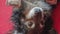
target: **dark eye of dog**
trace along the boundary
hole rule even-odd
[[[44,21],[46,19],[46,15],[44,15]]]
[[[33,23],[31,22],[27,25],[32,26]]]
[[[40,21],[42,22],[40,24],[44,25],[44,21]]]

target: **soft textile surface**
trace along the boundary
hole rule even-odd
[[[0,34],[4,34],[8,31],[13,29],[12,24],[12,22],[10,22],[10,18],[12,13],[12,7],[11,6],[7,6],[5,2],[7,1],[5,0],[0,0]],[[56,8],[57,9],[53,10],[52,19],[53,17],[54,23],[54,27],[56,31],[60,34],[60,3],[59,3]]]

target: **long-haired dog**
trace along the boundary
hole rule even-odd
[[[52,7],[47,3],[43,0],[9,0],[6,2],[10,5],[14,6],[13,9],[12,19],[14,23],[13,22],[14,26],[14,29],[12,33],[13,34],[57,34],[53,27],[52,28],[53,22],[53,21],[51,17],[51,9]]]

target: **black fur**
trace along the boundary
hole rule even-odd
[[[12,19],[15,25],[15,27],[18,32],[20,32],[24,33],[22,32],[27,33],[25,32],[24,31],[24,27],[22,28],[20,28],[21,25],[25,26],[21,23],[20,19],[21,17],[25,17],[24,16],[22,13],[24,9],[22,8],[21,8],[17,10],[13,10],[13,12]],[[47,19],[45,23],[44,32],[43,30],[42,34],[49,34],[49,30],[51,30],[53,25],[53,19],[52,21],[51,16],[47,17]],[[56,32],[52,32],[55,33],[56,34]],[[53,29],[52,31],[54,31]]]

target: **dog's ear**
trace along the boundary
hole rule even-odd
[[[22,0],[6,0],[6,4],[8,5],[15,6],[21,6],[21,4]]]

